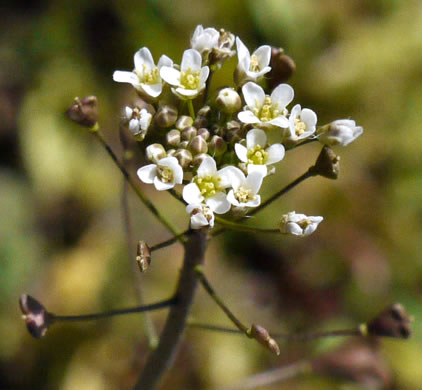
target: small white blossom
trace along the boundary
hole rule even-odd
[[[210,207],[204,204],[189,204],[186,208],[187,213],[191,215],[191,229],[198,229],[205,226],[209,226],[211,229],[214,225],[215,218],[214,214]]]
[[[238,58],[238,68],[237,70],[240,74],[240,79],[246,79],[255,81],[271,70],[271,68],[269,65],[271,58],[271,47],[267,45],[260,46],[259,48],[254,51],[251,56],[249,51],[242,41],[237,37],[236,42]]]
[[[172,67],[174,62],[168,57],[164,55],[161,56],[156,67],[153,58],[149,49],[144,47],[134,54],[134,60],[135,68],[133,72],[123,71],[115,71],[113,74],[113,80],[117,82],[130,83],[135,88],[153,98],[157,97],[162,93],[163,83],[160,74],[160,70],[163,66]]]
[[[198,25],[195,30],[193,35],[191,39],[191,48],[196,50],[200,53],[208,52],[212,49],[218,46],[220,34],[215,28],[206,28],[204,29],[202,25]]]
[[[293,88],[287,84],[281,84],[275,88],[270,96],[266,95],[262,87],[252,82],[247,82],[242,88],[242,92],[247,106],[238,115],[238,119],[242,122],[248,124],[254,124],[262,127],[275,126],[283,128],[289,128],[289,121],[286,117],[288,113],[286,106],[293,100],[294,94]]]
[[[130,132],[135,136],[144,138],[150,125],[152,119],[152,115],[145,109],[141,109],[140,111],[138,107],[132,108],[126,105],[125,110],[126,121],[128,119],[128,127]]]
[[[205,83],[209,74],[209,70],[208,66],[201,67],[202,65],[202,58],[200,53],[194,49],[188,49],[183,54],[180,71],[172,67],[166,66],[162,67],[160,73],[161,77],[169,84],[175,87],[171,90],[182,99],[194,99],[205,87]]]
[[[359,126],[356,126],[355,120],[341,119],[332,122],[320,129],[320,133],[317,139],[322,143],[329,146],[334,146],[338,145],[342,146],[346,146],[352,142],[357,138],[363,133],[363,128]]]
[[[156,189],[160,191],[167,190],[173,188],[177,184],[182,184],[183,178],[183,170],[178,161],[175,157],[164,157],[157,162],[157,164],[150,164],[142,167],[138,169],[137,174],[141,181],[145,183],[151,184],[153,183]]]
[[[230,210],[231,205],[227,198],[225,189],[231,186],[231,180],[233,175],[233,171],[239,169],[234,167],[230,166],[221,169],[217,172],[216,162],[212,157],[206,156],[200,165],[197,171],[197,175],[193,178],[191,183],[187,185],[183,188],[183,198],[187,204],[200,204],[205,203],[214,212],[218,214],[223,214]]]
[[[324,218],[320,216],[307,216],[303,214],[297,214],[293,211],[282,216],[280,224],[280,229],[281,233],[293,235],[298,236],[306,236],[312,234],[316,229],[318,225]]]
[[[289,118],[289,133],[288,138],[293,141],[297,141],[308,137],[315,133],[317,120],[317,116],[314,111],[306,108],[302,109],[299,103],[292,108]]]
[[[247,207],[256,207],[260,205],[261,199],[259,194],[258,196],[258,192],[262,184],[264,176],[261,172],[257,171],[250,173],[246,178],[242,171],[238,170],[237,174],[232,174],[232,178],[231,183],[233,189],[228,192],[227,199],[233,206],[242,208]]]
[[[281,144],[275,144],[266,148],[267,144],[267,137],[265,131],[258,129],[251,129],[246,136],[246,147],[239,143],[235,144],[235,152],[240,161],[247,164],[247,169],[249,174],[255,171],[259,171],[265,176],[268,174],[267,165],[275,164],[283,159],[285,154],[285,147]]]

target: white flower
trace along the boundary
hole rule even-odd
[[[215,28],[206,28],[204,29],[202,25],[198,25],[195,30],[193,35],[191,39],[191,48],[196,50],[200,53],[208,52],[212,49],[218,46],[220,34]]]
[[[242,171],[238,170],[237,174],[233,174],[232,177],[231,184],[233,189],[228,192],[227,199],[233,206],[242,208],[247,207],[256,207],[260,204],[261,200],[260,195],[257,194],[261,186],[264,176],[261,172],[257,171],[250,173],[246,178]]]
[[[133,72],[123,71],[115,71],[113,74],[113,80],[117,82],[131,83],[134,88],[154,98],[158,97],[162,93],[163,83],[160,74],[160,70],[163,66],[172,67],[174,62],[168,57],[164,55],[161,56],[156,67],[153,58],[149,49],[144,47],[134,54],[134,60],[135,68]]]
[[[267,45],[260,46],[259,48],[254,51],[252,55],[250,55],[250,52],[240,39],[237,36],[236,41],[238,60],[238,70],[241,75],[240,77],[255,81],[262,76],[270,71],[272,69],[269,65],[271,58],[271,47]]]
[[[297,214],[293,211],[282,216],[280,224],[280,229],[281,233],[293,235],[298,236],[306,236],[312,234],[316,229],[318,225],[324,218],[320,216],[307,216],[303,214]]]
[[[316,127],[317,117],[314,111],[306,108],[302,109],[299,103],[292,108],[289,119],[289,133],[288,137],[290,140],[297,141],[306,138],[310,136],[315,133]]]
[[[156,189],[160,191],[167,190],[173,188],[177,184],[182,184],[183,178],[183,170],[178,161],[175,157],[164,157],[157,162],[157,164],[152,164],[144,166],[138,169],[137,174],[141,181],[145,183],[151,184],[153,183]]]
[[[346,146],[352,142],[357,138],[363,133],[363,128],[359,126],[356,126],[355,120],[341,119],[332,122],[320,129],[320,134],[317,139],[322,143],[329,146],[336,146],[334,145]]]
[[[144,138],[146,134],[152,119],[152,115],[145,109],[141,109],[140,111],[138,107],[132,108],[126,105],[125,110],[125,115],[128,122],[128,126],[131,133],[135,136],[140,136]]]
[[[186,208],[187,213],[191,214],[191,229],[198,229],[205,226],[209,226],[211,229],[214,225],[215,217],[213,211],[207,205],[201,204],[189,204]]]
[[[259,129],[251,129],[246,136],[246,147],[239,143],[235,144],[235,152],[240,161],[247,164],[248,175],[249,174],[255,171],[260,171],[265,177],[267,174],[267,165],[275,164],[283,159],[285,154],[285,150],[283,144],[275,144],[265,148],[267,144],[267,137],[264,131]]]
[[[180,71],[171,67],[165,66],[161,68],[160,74],[162,78],[169,84],[177,88],[172,89],[173,92],[183,99],[194,99],[205,87],[205,83],[209,74],[209,70],[208,66],[202,67],[202,60],[201,55],[196,49],[189,49],[184,52],[182,59],[181,67]]]
[[[217,170],[215,161],[212,157],[208,156],[204,158],[197,171],[197,175],[193,178],[191,183],[187,185],[183,188],[183,199],[189,204],[202,204],[203,202],[214,212],[218,214],[223,214],[230,210],[231,205],[226,196],[225,189],[230,187],[234,170],[235,171],[240,169],[230,166]]]
[[[263,89],[258,85],[252,82],[247,82],[242,88],[243,95],[247,106],[238,115],[238,119],[242,122],[248,124],[254,124],[265,127],[274,126],[285,128],[289,128],[289,122],[286,116],[288,112],[286,106],[293,100],[294,94],[293,88],[287,84],[281,84],[275,88],[270,96],[266,95]]]

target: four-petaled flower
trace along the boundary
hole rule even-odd
[[[187,213],[191,216],[190,220],[191,228],[194,229],[198,229],[205,226],[209,226],[211,229],[214,225],[215,218],[214,214],[210,207],[204,204],[189,204],[186,208]]]
[[[144,47],[134,54],[134,60],[135,68],[133,72],[123,71],[115,71],[113,74],[113,80],[117,82],[131,83],[134,88],[153,98],[157,98],[161,94],[163,86],[162,80],[160,76],[160,71],[163,66],[172,67],[174,62],[168,57],[164,55],[161,56],[156,67],[153,58],[149,49]]]
[[[208,156],[204,158],[197,171],[197,174],[188,185],[183,188],[183,199],[189,204],[193,204],[198,205],[204,202],[212,211],[218,214],[223,214],[230,210],[231,205],[226,196],[225,189],[231,186],[232,172],[239,169],[232,166],[225,167],[217,171],[216,161],[212,157]]]
[[[254,51],[251,56],[249,51],[242,41],[237,37],[236,42],[238,58],[238,67],[237,69],[239,81],[249,80],[256,81],[265,74],[269,72],[272,69],[269,65],[271,58],[271,47],[267,45],[261,46]]]
[[[306,108],[302,109],[299,103],[292,108],[289,118],[289,128],[288,139],[293,141],[297,141],[308,137],[315,133],[316,127],[317,117],[314,111]]]
[[[264,176],[261,172],[256,171],[250,173],[246,178],[241,170],[237,169],[237,171],[232,173],[232,178],[231,182],[232,188],[227,195],[227,199],[233,206],[242,208],[247,207],[256,207],[260,205],[261,199],[259,194],[258,196],[258,192],[261,186]]]
[[[145,109],[141,109],[141,110],[137,107],[132,108],[126,105],[125,110],[125,115],[128,122],[128,127],[130,132],[135,136],[138,141],[140,141],[144,139],[152,119],[152,115]]]
[[[166,66],[162,67],[160,73],[161,77],[169,84],[176,87],[171,90],[182,99],[192,99],[199,95],[199,94],[205,87],[205,83],[209,74],[209,70],[208,66],[201,67],[202,65],[202,58],[200,53],[194,49],[188,49],[183,54],[180,71],[172,67]]]
[[[191,48],[196,50],[201,54],[209,52],[212,49],[218,46],[220,34],[215,28],[206,28],[204,29],[202,25],[198,25],[195,30],[191,39]]]
[[[363,127],[357,126],[354,120],[345,119],[341,119],[332,122],[329,124],[319,129],[319,133],[318,140],[322,143],[329,146],[333,146],[337,145],[342,146],[346,146],[352,142],[357,138],[363,133]]]
[[[316,229],[318,225],[324,218],[320,216],[307,216],[303,214],[297,214],[293,211],[282,216],[281,220],[279,225],[281,233],[293,235],[298,236],[306,236],[312,234]]]
[[[285,150],[283,144],[274,144],[266,148],[267,144],[267,137],[265,131],[258,129],[251,129],[246,136],[246,147],[239,143],[235,144],[235,152],[240,161],[247,164],[247,170],[249,174],[255,171],[259,171],[263,176],[267,176],[267,165],[275,164],[283,159],[285,154]]]
[[[238,115],[238,119],[242,122],[248,124],[254,124],[260,127],[277,126],[275,127],[288,128],[289,126],[289,120],[285,117],[288,113],[286,106],[293,100],[294,94],[293,88],[287,84],[281,84],[274,89],[270,96],[266,95],[262,87],[252,82],[247,82],[242,88],[243,95],[247,106]]]
[[[141,181],[145,183],[151,184],[153,183],[156,189],[160,191],[167,190],[173,188],[177,184],[182,184],[183,178],[183,170],[178,161],[175,157],[164,157],[157,162],[157,164],[150,164],[142,167],[138,169],[137,174]]]

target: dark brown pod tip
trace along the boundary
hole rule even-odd
[[[253,338],[272,352],[277,355],[280,355],[280,349],[276,341],[272,338],[267,330],[261,326],[254,323],[248,331],[249,337]]]
[[[267,78],[270,89],[274,89],[276,87],[280,84],[288,81],[295,71],[296,69],[296,65],[292,58],[285,54],[283,49],[279,48],[273,47],[271,53],[271,58],[270,62],[271,70],[268,74],[268,78]]]
[[[340,157],[336,155],[332,149],[327,146],[324,146],[321,151],[314,166],[311,169],[313,174],[322,176],[333,180],[337,179],[339,174],[340,168]]]
[[[80,125],[86,127],[93,128],[97,124],[98,118],[98,101],[96,96],[88,96],[82,99],[77,97],[74,99],[74,103],[70,106],[66,112],[66,114],[71,120]]]
[[[411,319],[403,306],[399,303],[395,303],[388,307],[380,313],[371,321],[367,325],[367,331],[368,335],[384,337],[402,338],[406,339],[409,338],[412,332],[411,325]]]
[[[22,294],[19,300],[20,307],[23,314],[23,319],[25,320],[27,328],[30,334],[35,338],[39,338],[43,337],[46,333],[49,327],[52,323],[53,315],[48,312],[43,305],[31,296],[26,294]]]

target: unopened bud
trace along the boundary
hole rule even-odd
[[[159,127],[163,128],[167,128],[174,125],[176,122],[178,116],[178,112],[176,108],[172,106],[166,105],[161,107],[160,107],[154,117],[155,124]]]
[[[242,102],[240,97],[238,93],[232,88],[224,88],[219,91],[215,101],[217,108],[226,113],[231,114],[236,112],[240,110]]]
[[[272,352],[276,354],[276,355],[280,355],[280,351],[279,347],[277,343],[270,335],[266,329],[259,325],[253,324],[248,332],[249,337],[253,338]]]
[[[19,300],[20,307],[28,330],[31,335],[36,338],[40,338],[45,335],[49,327],[53,321],[53,315],[48,312],[42,304],[32,297],[26,294],[22,294]]]
[[[192,163],[193,159],[192,153],[189,150],[185,149],[179,149],[174,153],[174,157],[176,157],[181,167],[185,169],[189,167],[190,164]]]
[[[172,129],[166,134],[166,138],[167,144],[173,146],[177,146],[181,141],[181,135],[180,131],[176,129]]]
[[[177,146],[182,149],[186,149],[189,145],[189,141],[186,140],[181,142],[179,142],[181,143]]]
[[[199,116],[203,117],[208,118],[212,111],[210,106],[206,105],[199,109],[197,113],[197,116]]]
[[[167,156],[167,154],[165,148],[160,144],[157,143],[149,145],[146,149],[146,155],[148,159],[149,160],[154,163],[156,163],[163,158]]]
[[[208,119],[206,117],[202,116],[197,116],[193,124],[196,128],[207,127],[209,123]]]
[[[210,154],[213,156],[220,156],[226,152],[227,148],[227,144],[222,137],[215,135],[214,135],[208,144]]]
[[[182,131],[182,139],[186,141],[189,141],[193,139],[197,134],[197,130],[195,127],[191,126],[189,126]]]
[[[319,175],[331,179],[337,179],[340,170],[340,166],[339,161],[340,161],[340,157],[336,155],[332,149],[327,146],[324,146],[321,151],[314,166],[311,168],[311,172],[315,175]]]
[[[171,149],[167,151],[167,156],[170,157],[174,157],[175,153],[176,153],[176,149]]]
[[[196,155],[197,154],[207,153],[208,149],[208,147],[207,143],[203,137],[196,135],[191,141],[189,145],[190,149],[192,152],[192,153]]]
[[[199,128],[197,132],[197,135],[201,136],[203,139],[207,141],[209,139],[210,135],[210,133],[208,129],[203,127],[204,128]]]
[[[196,168],[198,168],[203,161],[208,158],[209,158],[209,155],[205,153],[194,156],[193,162],[193,166]]]
[[[368,323],[365,328],[368,335],[389,337],[398,338],[409,338],[412,332],[411,325],[411,319],[403,306],[399,303],[395,303],[387,308],[376,316],[373,320]]]
[[[296,69],[296,65],[292,58],[285,54],[283,49],[273,47],[271,53],[271,58],[270,62],[271,70],[268,74],[267,81],[268,81],[268,85],[271,90],[278,86],[279,84],[284,83],[292,76]]]
[[[91,128],[94,132],[98,119],[98,101],[96,96],[89,96],[82,99],[82,100],[77,97],[74,99],[74,103],[70,106],[66,112],[66,115],[73,121],[77,123],[82,126]]]
[[[150,249],[146,242],[142,240],[138,242],[137,248],[137,252],[136,261],[138,265],[141,272],[145,272],[148,268],[151,262],[151,254]]]
[[[176,128],[180,130],[184,130],[184,129],[193,125],[193,119],[189,116],[180,116],[177,121],[176,124]]]

